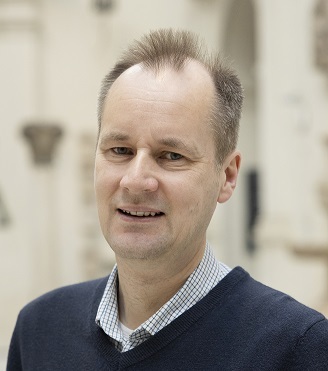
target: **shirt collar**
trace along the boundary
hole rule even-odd
[[[138,339],[136,345],[162,329],[204,297],[231,269],[216,260],[209,244],[206,244],[205,253],[200,263],[178,292],[153,315],[133,332],[130,338],[134,336]],[[117,292],[118,272],[117,265],[115,265],[109,277],[103,296],[99,305],[96,317],[96,322],[104,331],[109,336],[117,342],[122,343],[124,339],[119,324],[117,297]]]
[[[117,296],[118,271],[116,263],[110,275],[103,295],[100,303],[98,309],[96,317],[96,322],[105,332],[109,336],[115,340],[120,342],[123,341],[123,336],[119,326],[118,305]]]

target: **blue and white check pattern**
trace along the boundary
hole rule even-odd
[[[128,339],[124,338],[119,324],[117,300],[117,281],[118,275],[117,266],[115,265],[107,283],[103,296],[99,305],[96,317],[96,322],[112,340],[118,350],[122,352],[130,350],[143,342],[169,324],[179,316],[199,301],[227,275],[231,269],[222,263],[216,260],[209,245],[207,243],[203,259],[178,292],[153,315],[136,329],[133,332]]]

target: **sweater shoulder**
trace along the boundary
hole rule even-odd
[[[234,270],[241,278],[232,291],[232,296],[235,307],[239,311],[241,311],[251,317],[261,319],[266,323],[266,326],[270,325],[279,327],[286,326],[295,327],[301,334],[306,332],[313,324],[321,321],[328,322],[324,315],[313,309],[301,303],[287,294],[261,283],[254,279],[246,272],[242,268],[238,267],[228,274],[235,274]],[[237,308],[237,300],[239,304]]]
[[[39,321],[42,316],[47,315],[49,321],[49,315],[53,314],[58,316],[59,313],[64,314],[81,312],[81,308],[86,308],[90,309],[99,302],[106,285],[108,277],[105,277],[93,280],[60,287],[46,293],[38,297],[27,304],[23,307],[19,315],[20,319],[36,317]]]

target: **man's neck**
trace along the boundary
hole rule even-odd
[[[143,323],[161,308],[167,301],[171,299],[184,284],[190,275],[198,265],[202,259],[205,249],[201,249],[190,261],[186,266],[180,267],[172,268],[172,264],[168,265],[161,265],[147,261],[140,262],[117,259],[119,280],[118,291],[118,299],[119,319],[125,326],[131,329],[135,329]]]

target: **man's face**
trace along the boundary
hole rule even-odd
[[[170,69],[165,69],[158,74],[143,69],[137,65],[130,68],[117,79],[111,88],[106,99],[97,149],[95,167],[95,185],[99,216],[102,231],[107,241],[118,257],[132,259],[168,259],[175,260],[192,258],[205,244],[206,230],[215,209],[225,175],[217,167],[213,131],[208,123],[210,108],[214,92],[214,86],[206,71],[195,62],[190,62],[182,71],[176,72]]]

